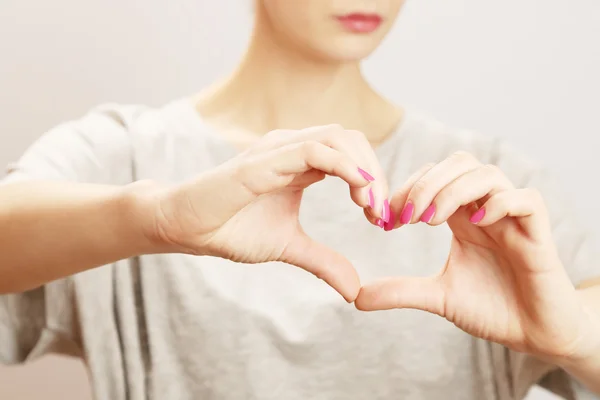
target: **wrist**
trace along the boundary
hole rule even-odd
[[[550,362],[561,369],[595,393],[600,393],[600,382],[598,378],[600,375],[600,348],[590,348],[590,351],[585,354],[580,355],[576,357],[564,357]]]
[[[597,309],[595,295],[588,290],[578,289],[577,293],[582,306],[581,319],[579,325],[580,337],[570,353],[550,360],[553,364],[567,370],[584,366],[587,368],[591,367],[600,371],[600,313]],[[597,292],[599,288],[592,289]]]
[[[578,289],[578,295],[580,296],[584,315],[582,325],[583,328],[581,337],[573,354],[564,357],[548,360],[553,364],[561,368],[582,384],[595,393],[600,394],[600,360],[600,286],[583,289]]]
[[[171,253],[179,252],[176,245],[172,242],[162,228],[161,217],[161,204],[168,191],[165,187],[152,181],[145,180],[132,183],[124,187],[120,194],[118,202],[123,220],[127,226],[125,229],[129,230],[132,238],[132,243],[135,247],[136,255],[149,254]]]

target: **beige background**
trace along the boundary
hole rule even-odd
[[[600,223],[596,208],[598,195],[596,182],[600,98],[600,2],[596,0],[506,0],[499,2],[475,0],[410,0],[404,16],[380,51],[368,62],[366,70],[375,85],[397,102],[430,111],[448,123],[506,137],[549,165],[574,197],[580,214],[590,226]],[[251,0],[50,0],[0,0],[0,165],[15,159],[39,134],[60,121],[76,117],[93,105],[106,101],[151,103],[157,105],[172,98],[194,92],[229,69],[245,45],[251,18]],[[26,367],[0,368],[0,399],[86,399],[89,388],[80,362],[49,358]],[[535,390],[531,398],[546,399],[545,394]]]

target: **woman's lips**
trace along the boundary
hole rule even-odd
[[[379,15],[373,14],[352,13],[342,16],[338,16],[337,18],[345,29],[352,32],[357,33],[370,33],[375,31],[382,23],[382,19]]]

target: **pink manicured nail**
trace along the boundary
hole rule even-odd
[[[470,219],[470,222],[474,224],[477,224],[481,222],[485,216],[485,212],[486,213],[484,208],[480,208],[476,213],[474,213]]]
[[[376,223],[380,228],[384,228],[384,223],[382,219],[377,219]]]
[[[375,178],[367,172],[364,170],[360,168],[358,168],[358,171],[367,181],[372,182],[376,179]]]
[[[421,222],[428,223],[432,220],[436,210],[435,205],[431,204],[425,211],[421,217],[420,220]]]
[[[385,231],[390,231],[394,229],[394,227],[396,220],[394,212],[391,209],[390,211],[390,217],[389,222],[385,223],[384,228]]]
[[[384,202],[382,212],[382,218],[385,223],[388,223],[390,219],[390,211],[389,201],[386,199]]]
[[[412,219],[412,217],[414,210],[414,205],[410,202],[405,205],[400,217],[400,222],[405,225],[410,223]]]
[[[372,189],[373,188],[370,188],[368,194],[368,204],[370,208],[374,208],[375,203],[374,199],[374,195]]]

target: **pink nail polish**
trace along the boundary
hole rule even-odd
[[[382,218],[385,223],[388,223],[390,219],[390,211],[389,201],[386,199],[384,202],[382,212]]]
[[[376,223],[380,228],[384,228],[384,223],[382,219],[377,219]]]
[[[374,208],[375,204],[373,191],[372,188],[370,188],[368,194],[368,204],[370,208]]]
[[[414,205],[410,202],[405,205],[400,217],[400,222],[404,225],[408,224],[411,222],[413,213],[414,211]]]
[[[436,210],[435,205],[431,204],[425,211],[422,215],[420,219],[421,222],[428,223],[432,220]]]
[[[477,224],[481,222],[485,216],[485,212],[486,213],[484,208],[482,208],[475,212],[470,219],[470,222],[474,224]]]
[[[362,176],[364,178],[369,182],[373,182],[375,180],[374,177],[364,170],[360,168],[358,168],[358,171]]]
[[[394,229],[394,227],[396,220],[394,212],[391,209],[390,211],[390,217],[389,222],[385,223],[384,228],[385,231],[390,231]]]

